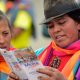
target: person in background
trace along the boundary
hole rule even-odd
[[[1,11],[0,12],[0,48],[3,49],[10,50],[14,50],[14,48],[11,48],[10,41],[11,43],[11,39],[12,33],[11,35],[12,28],[5,14]],[[10,72],[10,68],[9,70],[8,66],[5,61],[1,55],[0,53],[0,80],[7,80],[7,77]]]
[[[6,1],[4,0],[0,0],[0,10],[4,12],[5,14],[6,12]]]
[[[46,77],[44,76],[38,76],[39,80],[80,80],[80,0],[44,0],[44,11],[45,19],[43,23],[44,24],[48,26],[48,32],[51,38],[52,38],[52,42],[45,48],[41,48],[35,51],[35,53],[41,61],[45,67],[44,69],[41,68],[36,71],[47,75]],[[15,79],[19,80],[18,76],[13,73],[12,73],[8,76],[8,80],[17,80]]]
[[[14,4],[13,14],[11,18],[12,19],[14,18],[12,17],[15,17],[14,20],[11,21],[13,22],[11,22],[13,26],[13,31],[11,43],[14,48],[24,48],[30,46],[30,41],[32,34],[32,24],[33,26],[32,18],[28,11],[27,12],[26,5],[25,4],[19,1],[20,2],[16,3],[16,8]],[[13,16],[15,13],[17,15]],[[15,12],[14,10],[16,10]]]

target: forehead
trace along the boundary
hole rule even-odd
[[[9,28],[8,22],[7,19],[0,19],[0,29],[2,29],[5,28],[3,29]]]
[[[6,18],[2,18],[1,20],[0,18],[0,24],[5,23],[3,24],[8,24],[8,22]]]

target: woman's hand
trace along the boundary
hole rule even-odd
[[[21,80],[19,78],[15,73],[11,72],[8,76],[7,80]]]
[[[39,76],[39,78],[38,76],[39,80],[66,80],[64,76],[62,75],[60,71],[54,68],[50,67],[45,67],[45,69],[41,69],[43,68],[37,70],[37,72],[39,72],[47,75],[49,75],[45,77],[43,76]]]

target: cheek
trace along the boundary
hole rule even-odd
[[[51,38],[53,35],[51,34],[53,34],[52,30],[48,29],[48,32]]]
[[[10,43],[11,39],[11,34],[9,34],[7,38],[8,43]]]
[[[67,37],[72,39],[77,38],[78,38],[78,30],[76,29],[67,29],[69,30],[65,30],[64,32],[67,36]]]
[[[78,32],[77,25],[78,27],[77,23],[76,23],[72,21],[73,22],[71,22],[68,24],[65,25],[68,27],[65,27],[64,32],[65,33],[69,36],[78,36]]]

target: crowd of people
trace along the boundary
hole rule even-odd
[[[39,80],[80,80],[80,0],[44,0],[44,10],[45,20],[41,23],[47,25],[48,31],[49,34],[52,40],[50,44],[45,48],[41,48],[35,51],[35,53],[40,60],[43,64],[45,67],[46,68],[41,68],[36,71],[38,72],[46,75],[48,76],[38,76]],[[3,14],[4,13],[0,12],[0,17],[1,15],[3,16],[0,21],[0,47],[3,48],[7,48],[5,49],[10,50],[10,45],[11,35],[11,28],[9,24],[7,19],[6,18]],[[18,76],[12,71],[9,75],[5,74],[8,76],[7,79],[8,80],[20,80]],[[1,73],[2,74],[4,69],[3,69]],[[12,49],[14,50],[14,48],[11,48]],[[4,63],[6,64],[5,61]]]

